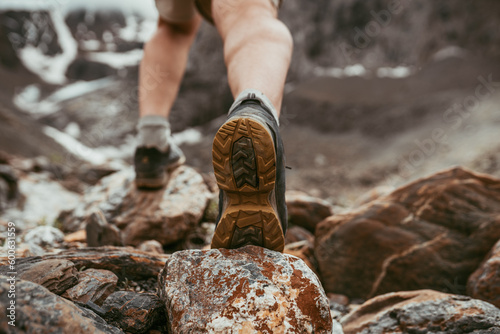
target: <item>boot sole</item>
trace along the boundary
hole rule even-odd
[[[284,248],[284,236],[277,212],[271,203],[271,198],[274,193],[276,177],[276,155],[273,140],[267,126],[253,119],[245,117],[228,120],[219,130],[214,137],[212,153],[214,171],[219,189],[224,191],[227,202],[218,224],[211,244],[211,248],[237,248],[248,245],[255,245],[282,252]]]

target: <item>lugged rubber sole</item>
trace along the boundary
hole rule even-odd
[[[219,129],[214,138],[212,153],[214,171],[219,189],[223,190],[227,201],[226,206],[215,231],[211,246],[213,248],[237,248],[248,245],[255,245],[282,252],[284,248],[284,236],[278,216],[270,201],[275,186],[276,174],[276,155],[272,137],[265,125],[253,119],[245,117],[239,117],[228,121]]]

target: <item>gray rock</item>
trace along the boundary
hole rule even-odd
[[[15,299],[9,298],[9,292],[11,288],[11,282],[4,276],[0,276],[0,306],[4,311],[9,307],[12,300],[15,300],[15,327],[9,325],[10,318],[5,316],[0,317],[0,332],[5,333],[18,333],[63,334],[67,333],[76,334],[85,334],[89,333],[104,334],[123,334],[122,330],[110,325],[89,310],[82,310],[69,301],[52,293],[45,288],[32,282],[22,280],[16,281],[15,288]]]
[[[164,254],[164,251],[161,244],[157,241],[155,240],[149,240],[144,242],[143,242],[137,246],[137,249],[143,252],[160,254]]]
[[[349,314],[341,321],[345,334],[361,334],[418,333],[438,334],[446,333],[472,333],[477,334],[500,333],[500,309],[488,303],[463,296],[447,294],[431,290],[417,290],[417,291],[389,293],[371,299]]]
[[[78,272],[73,262],[62,259],[56,260],[48,260],[36,263],[32,263],[27,266],[18,266],[17,270],[19,279],[30,281],[43,286],[52,292],[59,295],[63,293],[68,289],[78,283]]]
[[[28,245],[32,244],[43,248],[48,247],[55,247],[64,241],[64,235],[62,231],[58,229],[51,226],[40,226],[31,230],[24,236],[24,240]]]
[[[301,260],[295,257],[254,246],[249,246],[235,250],[217,249],[204,251],[198,250],[190,250],[174,253],[167,262],[159,280],[159,292],[167,310],[168,327],[171,332],[178,333],[193,332],[200,333],[243,332],[331,333],[334,327],[329,310],[329,302],[317,277]],[[335,333],[343,332],[336,326]]]
[[[123,242],[121,232],[115,225],[109,224],[101,211],[97,209],[97,211],[90,214],[86,222],[85,230],[86,232],[86,239],[88,247],[111,246],[123,246]]]
[[[200,222],[208,200],[211,195],[201,175],[193,169],[186,166],[181,166],[172,172],[168,184],[162,189],[155,191],[142,191],[137,189],[134,182],[135,175],[133,169],[127,169],[104,178],[86,193],[81,204],[74,211],[64,213],[59,219],[63,224],[63,230],[68,232],[77,230],[82,228],[86,219],[94,212],[100,209],[109,224],[113,224],[120,229],[125,244],[135,246],[146,240],[157,240],[163,245],[169,245],[183,240]]]
[[[90,301],[100,306],[108,296],[115,291],[118,280],[118,277],[113,272],[106,270],[92,269],[88,269],[79,273],[79,279],[78,284],[67,290],[63,297],[67,298],[71,300],[86,304]]]
[[[157,296],[152,294],[131,292],[132,291],[117,291],[109,296],[105,301],[102,307],[105,311],[104,317],[108,323],[112,324],[121,328],[125,331],[131,333],[144,333],[148,331],[155,322],[160,321],[164,313],[164,307]]]
[[[9,207],[13,207],[17,205],[22,196],[19,191],[18,182],[18,178],[11,166],[4,164],[0,164],[0,213]]]

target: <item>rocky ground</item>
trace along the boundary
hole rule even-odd
[[[33,228],[1,220],[3,242],[8,247],[8,231],[15,230],[17,263],[11,269],[8,256],[0,259],[0,304],[7,309],[10,301],[9,290],[16,293],[16,331],[9,326],[7,317],[0,321],[3,332],[49,332],[47,328],[79,332],[175,333],[179,332],[342,333],[500,333],[499,268],[500,231],[500,179],[457,167],[412,182],[385,195],[375,192],[367,194],[364,203],[338,214],[329,202],[298,191],[287,192],[290,228],[287,234],[284,254],[252,246],[236,250],[209,250],[215,224],[217,201],[213,178],[199,173],[187,165],[174,170],[167,186],[159,191],[138,191],[133,182],[133,170],[123,169],[103,177],[94,186],[88,186],[73,208],[59,212],[55,226],[43,225]],[[2,206],[13,208],[25,201],[19,189],[19,177],[55,179],[50,165],[36,165],[36,161],[11,158],[2,163]],[[83,183],[73,175],[69,175],[69,184]],[[17,273],[15,285],[9,280],[12,269]],[[66,191],[62,186],[52,194],[62,196]],[[32,168],[20,172],[19,165]]]
[[[143,45],[154,28],[154,19],[140,7],[88,7],[75,2],[30,8],[14,3],[0,6],[0,242],[4,246],[0,263],[0,306],[6,309],[12,299],[8,247],[16,241],[16,329],[9,325],[10,318],[0,318],[0,332],[25,333],[65,332],[128,333],[206,332],[377,333],[500,333],[500,145],[497,140],[500,118],[500,42],[497,1],[485,0],[451,5],[448,1],[402,1],[398,10],[388,1],[287,1],[280,14],[294,35],[295,49],[282,109],[281,128],[287,154],[287,200],[290,224],[284,255],[250,246],[239,250],[209,250],[217,213],[217,189],[211,165],[211,142],[231,101],[216,29],[205,24],[196,40],[182,88],[171,117],[174,139],[186,153],[188,163],[174,171],[166,188],[152,193],[136,190],[131,167],[137,112],[137,66]]]

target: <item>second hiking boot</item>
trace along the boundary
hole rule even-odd
[[[211,244],[212,248],[237,248],[248,245],[255,245],[282,252],[284,248],[284,237],[287,226],[287,212],[285,200],[285,170],[283,146],[279,133],[277,118],[269,101],[264,95],[245,91],[243,97],[236,101],[231,109],[228,120],[224,123],[215,135],[212,152],[214,172],[220,190],[219,201],[219,215],[214,236]]]
[[[158,189],[163,187],[167,184],[169,173],[185,161],[184,155],[180,148],[174,143],[171,137],[170,126],[168,121],[165,117],[154,115],[148,115],[140,118],[137,126],[138,132],[137,138],[138,142],[134,156],[134,164],[136,176],[135,181],[137,187],[141,189]]]

